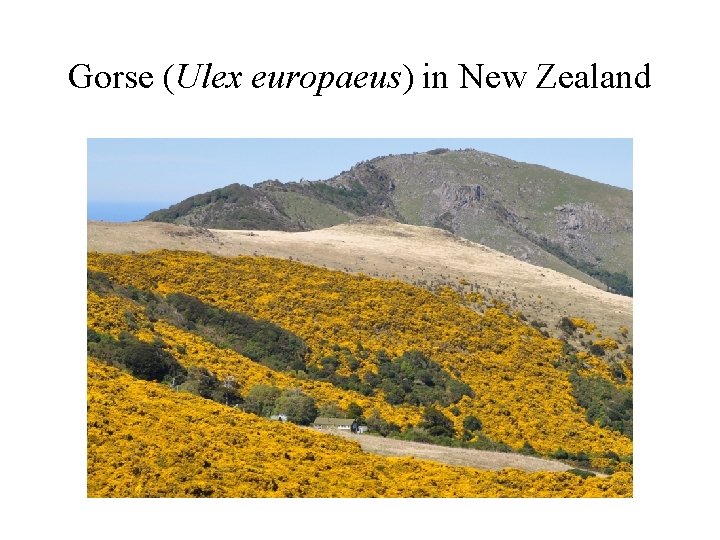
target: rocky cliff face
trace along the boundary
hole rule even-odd
[[[396,183],[391,198],[408,223],[440,227],[535,264],[550,267],[577,277],[577,269],[584,274],[617,273],[632,278],[632,191],[594,182],[545,167],[516,162],[502,157],[471,150],[436,154],[429,153],[386,157],[375,160],[375,166]]]
[[[571,203],[558,206],[553,209],[557,212],[556,221],[556,225],[559,231],[567,232],[576,231],[583,231],[607,233],[626,231],[632,231],[632,219],[626,216],[619,219],[614,219],[600,211],[594,203],[590,202],[586,202],[581,204],[575,204]]]
[[[481,201],[486,195],[482,186],[478,184],[466,185],[454,185],[443,182],[441,186],[433,192],[439,197],[441,209],[445,210],[469,208],[472,205]]]

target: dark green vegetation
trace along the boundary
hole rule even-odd
[[[631,390],[618,388],[608,381],[599,377],[583,377],[574,372],[570,374],[569,379],[573,386],[573,394],[579,405],[586,409],[588,422],[597,423],[602,427],[606,427],[620,432],[632,439],[633,433],[633,399]]]
[[[434,407],[426,407],[423,412],[423,418],[419,426],[421,428],[427,431],[428,434],[435,437],[454,437],[454,428],[451,420]]]
[[[408,403],[414,405],[428,405],[436,403],[446,406],[458,402],[465,395],[472,397],[473,393],[468,385],[453,378],[437,364],[418,351],[408,351],[398,358],[391,359],[381,351],[377,356],[378,371],[377,375],[367,374],[363,380],[373,388],[380,388],[385,394],[387,401],[392,404]]]
[[[310,425],[318,415],[318,410],[314,399],[297,389],[281,390],[273,386],[259,384],[254,386],[249,390],[242,408],[247,412],[266,417],[274,415],[285,415],[288,421],[301,425]]]
[[[442,148],[423,153],[381,157],[361,163],[328,180],[291,182],[268,181],[255,184],[252,188],[235,184],[187,199],[169,208],[151,213],[144,219],[215,228],[301,231],[330,226],[363,216],[379,216],[411,224],[437,227],[541,266],[548,267],[621,294],[632,295],[632,192],[591,181],[544,167],[517,162],[502,157],[473,150],[453,151]]]
[[[309,425],[318,417],[318,410],[314,399],[297,389],[290,389],[282,392],[276,402],[275,406],[277,414],[285,414],[289,421],[302,425]]]
[[[512,448],[505,444],[493,440],[482,433],[482,424],[475,416],[469,416],[463,419],[463,432],[461,440],[457,438],[452,421],[434,406],[427,406],[423,412],[423,417],[417,426],[411,427],[402,431],[396,430],[380,434],[403,440],[454,447],[468,448],[501,452],[512,452]],[[519,453],[529,453],[522,450]]]
[[[404,430],[399,426],[382,418],[377,411],[373,411],[367,418],[352,414],[352,404],[345,413],[340,415],[351,418],[357,418],[368,427],[369,431],[383,436],[402,440],[447,446],[502,452],[513,452],[512,448],[508,445],[491,439],[482,433],[482,423],[474,416],[464,417],[462,438],[457,438],[452,421],[434,406],[425,407],[422,420],[415,426],[406,426]]]
[[[206,369],[195,367],[186,369],[177,362],[171,354],[166,351],[164,343],[158,342],[152,344],[143,342],[128,334],[121,334],[118,340],[107,334],[100,333],[88,328],[87,333],[87,349],[88,355],[106,362],[127,372],[139,379],[166,383],[179,390],[186,391],[228,405],[234,405],[242,402],[242,398],[237,392],[237,387],[233,380],[220,381]]]
[[[303,340],[294,334],[270,322],[253,318],[245,314],[227,311],[207,304],[187,294],[173,293],[165,297],[131,287],[125,287],[114,284],[102,273],[88,271],[88,288],[100,294],[113,293],[130,299],[144,306],[149,321],[164,319],[181,328],[196,333],[220,347],[231,349],[273,370],[289,372],[296,376],[329,382],[339,387],[371,395],[381,391],[390,404],[430,405],[435,403],[445,406],[458,402],[464,395],[473,396],[468,385],[454,378],[433,361],[417,351],[408,351],[398,358],[391,359],[382,351],[377,354],[378,374],[368,373],[361,379],[357,372],[362,363],[348,349],[335,346],[336,355],[322,358],[319,365],[308,362],[310,350]],[[143,364],[142,369],[148,370],[151,380],[164,380],[171,370],[162,371],[160,358],[152,366]],[[148,351],[177,363],[160,346]],[[351,375],[339,375],[336,370],[345,364]],[[367,353],[359,345],[357,354],[366,357]],[[135,325],[132,315],[128,314],[128,324]],[[133,372],[130,361],[121,363]],[[147,345],[136,341],[134,348]]]
[[[632,281],[626,274],[619,272],[611,272],[587,261],[577,259],[571,255],[559,244],[551,241],[544,237],[539,237],[535,241],[547,251],[562,261],[605,284],[610,291],[627,296],[633,297],[633,286]]]
[[[444,406],[457,402],[465,395],[472,396],[472,392],[468,385],[453,378],[436,363],[417,351],[408,351],[398,358],[391,360],[383,351],[377,354],[378,374],[367,373],[362,380],[356,372],[362,363],[348,350],[337,347],[337,355],[322,358],[319,365],[307,363],[309,350],[303,340],[291,333],[267,321],[256,320],[245,314],[230,312],[208,305],[193,297],[182,293],[169,294],[165,299],[184,319],[184,328],[197,332],[221,347],[230,348],[257,362],[279,371],[288,371],[316,380],[327,381],[342,388],[354,390],[369,396],[381,390],[390,404],[428,405],[436,402]],[[347,376],[335,373],[342,364],[346,364],[353,373]]]
[[[173,222],[184,216],[191,215],[201,209],[213,208],[213,210],[206,218],[204,224],[215,228],[281,230],[301,230],[297,227],[294,227],[290,219],[282,213],[269,210],[272,206],[263,195],[250,187],[238,184],[232,184],[225,187],[191,197],[166,209],[154,211],[144,219],[154,221]]]
[[[241,313],[227,311],[208,305],[193,297],[182,293],[173,293],[165,297],[130,287],[124,287],[111,283],[103,273],[88,271],[88,288],[102,294],[110,292],[130,299],[144,306],[150,321],[164,319],[186,330],[197,333],[220,347],[232,349],[257,362],[276,370],[301,370],[306,368],[305,358],[309,351],[307,346],[301,338],[270,322],[256,319]]]
[[[595,473],[588,471],[580,469],[572,468],[574,469],[569,469],[567,472],[574,474],[581,477],[581,478],[585,478],[595,476]]]
[[[376,362],[378,366],[378,374],[367,373],[361,378],[356,372],[362,363],[352,352],[345,348],[336,347],[337,354],[322,358],[319,365],[308,364],[304,369],[303,375],[315,380],[327,381],[341,388],[357,391],[365,395],[372,395],[382,390],[386,402],[396,405],[405,403],[413,405],[428,405],[436,403],[446,406],[458,402],[464,395],[472,396],[472,391],[468,385],[452,377],[436,363],[418,351],[408,351],[398,358],[390,359],[384,351],[379,351],[376,356]],[[352,373],[347,376],[340,375],[336,372],[344,364]],[[358,355],[367,355],[360,347]]]
[[[88,354],[127,371],[139,379],[151,381],[167,381],[174,377],[182,377],[186,376],[186,371],[175,359],[172,355],[164,350],[162,343],[151,344],[139,341],[134,336],[127,334],[122,334],[119,339],[87,328],[87,344]]]
[[[276,402],[282,391],[274,386],[259,384],[251,387],[245,399],[244,410],[256,414],[260,416],[269,417],[274,413]]]
[[[400,433],[401,429],[398,425],[383,419],[376,411],[367,418],[366,424],[371,432],[377,433],[385,437]]]
[[[196,331],[219,346],[232,349],[257,362],[276,370],[296,370],[305,368],[305,358],[309,349],[302,339],[272,323],[256,319],[244,314],[226,311],[209,305],[191,296],[181,293],[175,293],[167,295],[166,300],[185,320],[185,327],[191,331]]]

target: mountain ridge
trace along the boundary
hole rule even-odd
[[[437,149],[422,153],[384,156],[361,162],[327,180],[288,182],[268,180],[249,186],[233,184],[188,198],[168,208],[150,213],[144,219],[217,229],[241,229],[303,231],[325,228],[365,216],[380,216],[402,223],[440,228],[534,264],[554,269],[595,285],[601,282],[611,291],[632,296],[632,192],[543,166],[517,162],[504,157],[474,150],[453,151]]]

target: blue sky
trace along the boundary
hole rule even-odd
[[[420,152],[440,147],[453,149],[472,148],[497,154],[519,161],[544,165],[604,183],[632,189],[632,139],[88,139],[88,215],[90,219],[120,220],[141,218],[151,210],[167,206],[195,194],[204,192],[236,182],[250,185],[270,178],[285,181],[327,179],[357,163],[381,155]]]

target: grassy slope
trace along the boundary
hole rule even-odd
[[[331,204],[297,193],[288,191],[284,192],[277,192],[272,195],[281,206],[285,214],[290,218],[300,223],[304,224],[306,229],[316,229],[329,227],[349,221],[353,216],[349,215]]]
[[[632,221],[632,191],[602,184],[545,167],[517,162],[499,156],[474,152],[449,152],[437,155],[425,154],[394,156],[377,159],[376,167],[395,180],[396,186],[391,198],[411,224],[433,225],[434,218],[443,211],[438,208],[437,195],[432,193],[443,183],[462,185],[481,184],[490,199],[511,210],[519,217],[523,226],[554,241],[560,242],[562,237],[555,226],[556,207],[564,204],[591,201],[602,213],[615,222]],[[457,234],[508,253],[507,245],[518,241],[516,232],[498,221],[496,213],[487,208],[480,212],[473,208],[459,210],[464,224]],[[612,233],[585,231],[592,242],[601,244],[598,254],[602,257],[602,266],[611,271],[619,271],[632,276],[632,231],[619,230]],[[542,259],[531,256],[530,261],[565,272],[568,265],[558,265],[558,259],[552,256]],[[566,244],[569,254],[582,260],[588,259],[588,255],[571,244]],[[537,246],[526,240],[517,247],[528,251],[537,250]],[[517,256],[521,252],[518,248],[513,254]]]

